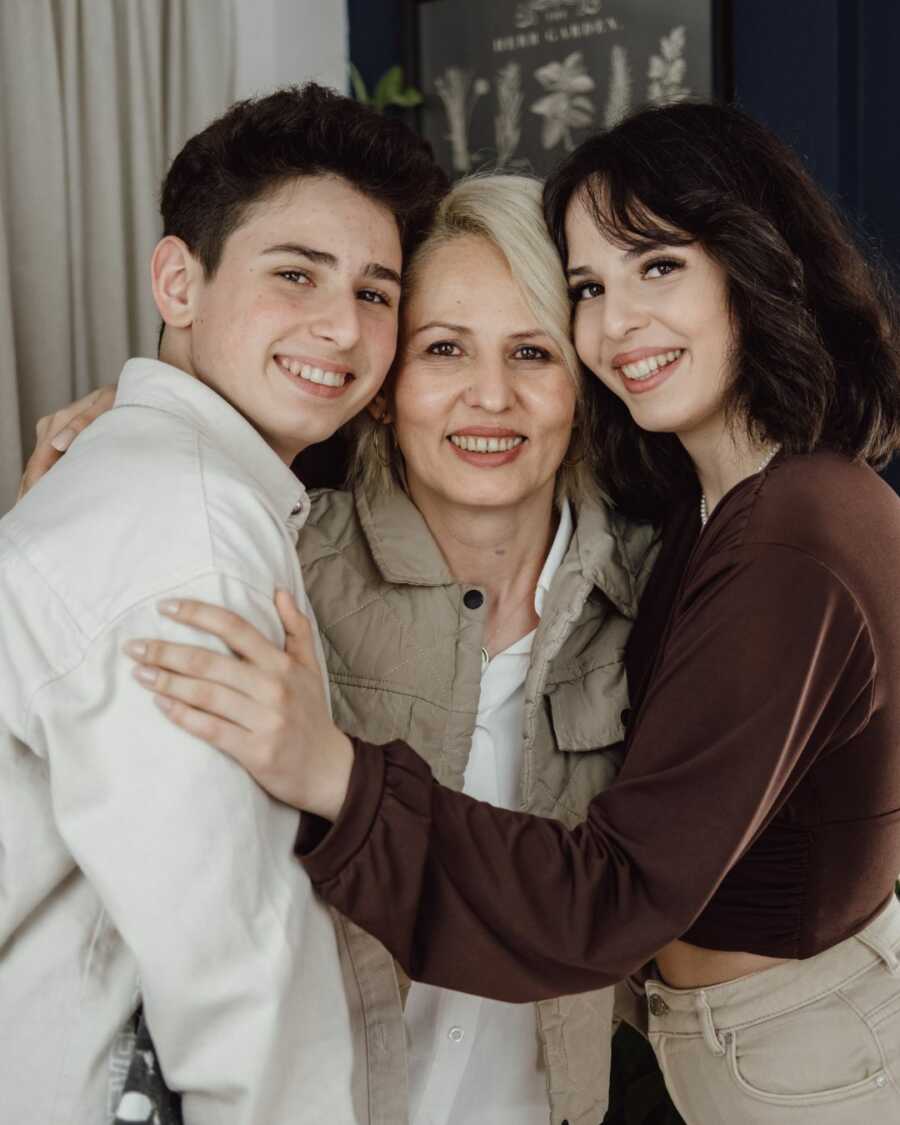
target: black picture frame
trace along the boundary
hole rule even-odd
[[[490,0],[404,0],[402,23],[405,70],[425,98],[417,113],[417,128],[431,142],[438,160],[453,178],[478,170],[523,171],[543,176],[579,141],[640,105],[687,95],[732,100],[731,0]]]

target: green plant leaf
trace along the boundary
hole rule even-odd
[[[402,68],[398,65],[390,68],[379,80],[374,91],[374,103],[377,109],[382,110],[388,105],[395,104],[396,97],[403,94],[403,75]]]
[[[363,104],[371,104],[371,100],[364,81],[357,67],[351,62],[349,65],[350,79],[354,97],[357,101]]]
[[[422,94],[416,89],[412,87],[408,87],[401,93],[394,97],[391,104],[399,107],[406,108],[414,107],[420,105],[424,100]]]

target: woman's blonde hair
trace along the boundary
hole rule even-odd
[[[571,442],[557,477],[557,496],[577,499],[595,491],[588,453],[588,428],[585,416],[581,368],[570,336],[571,308],[559,257],[545,225],[541,204],[541,183],[534,178],[518,175],[496,174],[470,176],[455,183],[438,207],[433,224],[406,267],[404,277],[404,300],[408,300],[430,258],[442,247],[460,237],[482,238],[502,254],[530,312],[558,349],[575,388],[577,406]],[[378,422],[365,410],[354,422],[350,431],[349,483],[374,494],[404,486],[403,459],[389,424]],[[397,363],[402,362],[403,334],[401,313],[401,337]],[[393,369],[384,387],[389,402]]]

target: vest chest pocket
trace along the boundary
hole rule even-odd
[[[587,751],[601,749],[625,738],[625,726],[628,720],[628,690],[624,663],[620,658],[572,675],[549,681],[546,689],[555,741],[558,749],[565,751]]]

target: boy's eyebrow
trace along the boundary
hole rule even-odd
[[[270,254],[286,253],[304,257],[315,264],[322,265],[333,269],[339,264],[338,259],[334,254],[295,243],[283,243],[264,249],[263,254]],[[378,280],[394,282],[398,286],[402,285],[400,275],[394,270],[377,262],[369,262],[363,270],[363,275]]]

